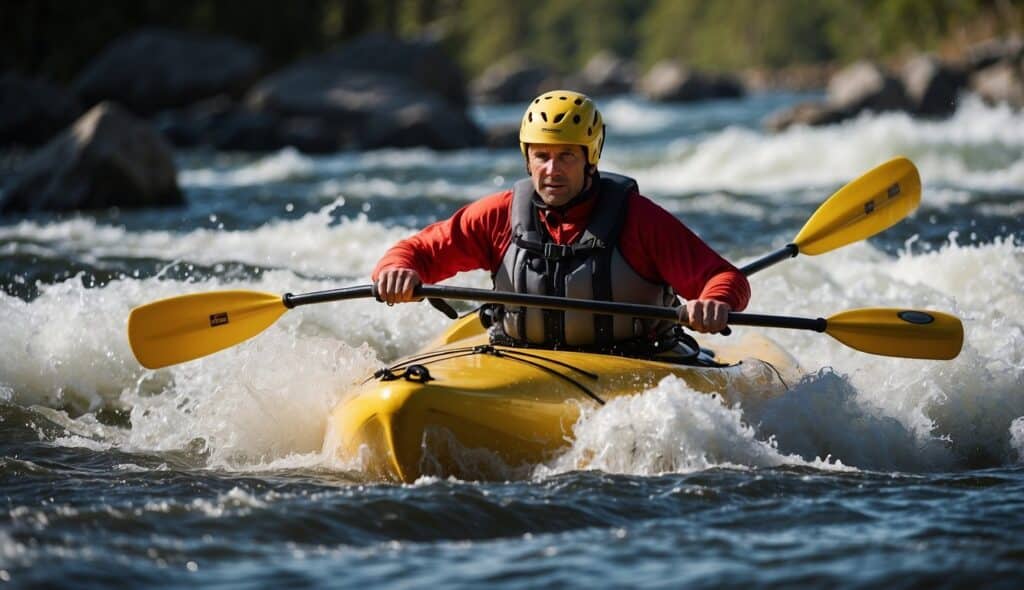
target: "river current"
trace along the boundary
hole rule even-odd
[[[440,152],[417,149],[306,155],[290,149],[268,154],[177,152],[186,209],[0,217],[0,581],[16,587],[495,587],[1019,587],[1024,580],[1024,202],[1024,113],[966,98],[949,120],[920,120],[901,114],[867,114],[838,125],[765,134],[758,124],[772,110],[808,97],[763,93],[739,100],[665,106],[627,96],[598,99],[610,132],[601,168],[635,176],[642,190],[738,265],[790,242],[818,205],[839,187],[896,154],[916,162],[924,184],[920,209],[882,235],[818,256],[800,256],[755,275],[749,312],[817,317],[863,307],[929,308],[956,314],[965,325],[965,349],[951,362],[882,358],[852,350],[822,334],[758,329],[793,354],[803,374],[783,396],[723,404],[672,379],[582,415],[565,454],[500,483],[424,478],[408,486],[376,481],[322,447],[327,413],[369,371],[416,349],[450,321],[424,303],[389,307],[367,300],[315,305],[292,311],[255,339],[203,359],[152,372],[139,366],[129,348],[124,325],[130,308],[162,297],[225,288],[297,293],[366,283],[376,261],[393,242],[524,175],[517,149]],[[515,123],[522,105],[478,107],[473,114],[485,126]],[[486,273],[467,273],[449,283],[487,288]]]

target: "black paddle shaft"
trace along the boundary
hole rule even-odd
[[[799,252],[799,247],[795,244],[791,243],[778,250],[746,265],[739,270],[746,276],[748,276],[773,265],[783,260],[797,256]]]
[[[415,296],[524,306],[558,310],[581,311],[622,315],[644,319],[678,321],[678,311],[671,308],[648,305],[577,299],[549,296],[502,292],[480,289],[445,286],[419,285],[414,291]],[[783,316],[775,316],[730,312],[728,324],[797,329],[824,332],[827,328],[827,321],[822,318],[813,319]],[[358,286],[293,295],[289,293],[283,296],[283,304],[289,308],[318,303],[364,298],[377,298],[375,285]]]

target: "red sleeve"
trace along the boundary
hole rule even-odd
[[[709,298],[725,302],[735,311],[742,311],[750,300],[750,288],[746,277],[713,250],[680,221],[667,211],[645,197],[635,193],[627,203],[627,210],[620,245],[623,255],[637,273],[650,281],[670,284],[686,300]]]
[[[451,218],[431,224],[416,234],[399,242],[389,249],[377,264],[372,274],[372,280],[376,281],[380,272],[386,268],[408,268],[416,271],[425,283],[437,283],[463,271],[482,269],[494,272],[498,267],[510,240],[510,211],[512,191],[506,191],[483,198],[459,209]]]

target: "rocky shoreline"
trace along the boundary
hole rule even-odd
[[[769,116],[764,128],[777,132],[794,125],[825,125],[853,117],[864,111],[901,111],[924,117],[950,116],[964,92],[974,93],[989,102],[1024,108],[1024,41],[1018,38],[992,40],[972,47],[957,59],[944,60],[921,54],[893,67],[865,61],[839,68],[833,65],[797,66],[775,71],[755,70],[733,74],[707,72],[667,59],[641,74],[637,65],[605,51],[594,56],[580,71],[565,77],[514,55],[492,66],[468,84],[453,60],[433,40],[400,40],[378,33],[361,36],[330,51],[272,71],[259,49],[235,40],[155,28],[138,31],[113,42],[82,71],[69,89],[10,73],[0,74],[0,149],[38,149],[26,156],[0,196],[0,213],[91,208],[173,205],[182,201],[173,175],[172,147],[204,147],[232,151],[273,151],[289,146],[311,153],[390,147],[422,146],[440,150],[515,145],[515,129],[480,130],[468,114],[469,104],[523,102],[548,89],[566,87],[599,96],[634,93],[656,102],[684,102],[737,97],[771,89],[824,90],[824,100],[800,104]]]

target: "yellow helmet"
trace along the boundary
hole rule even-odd
[[[585,147],[587,151],[588,163],[594,167],[598,164],[603,146],[605,134],[605,128],[602,117],[593,100],[587,96],[573,91],[558,90],[545,93],[536,98],[529,106],[523,117],[519,135],[521,151],[527,158],[527,145],[532,143],[545,144],[560,144],[579,145]]]

